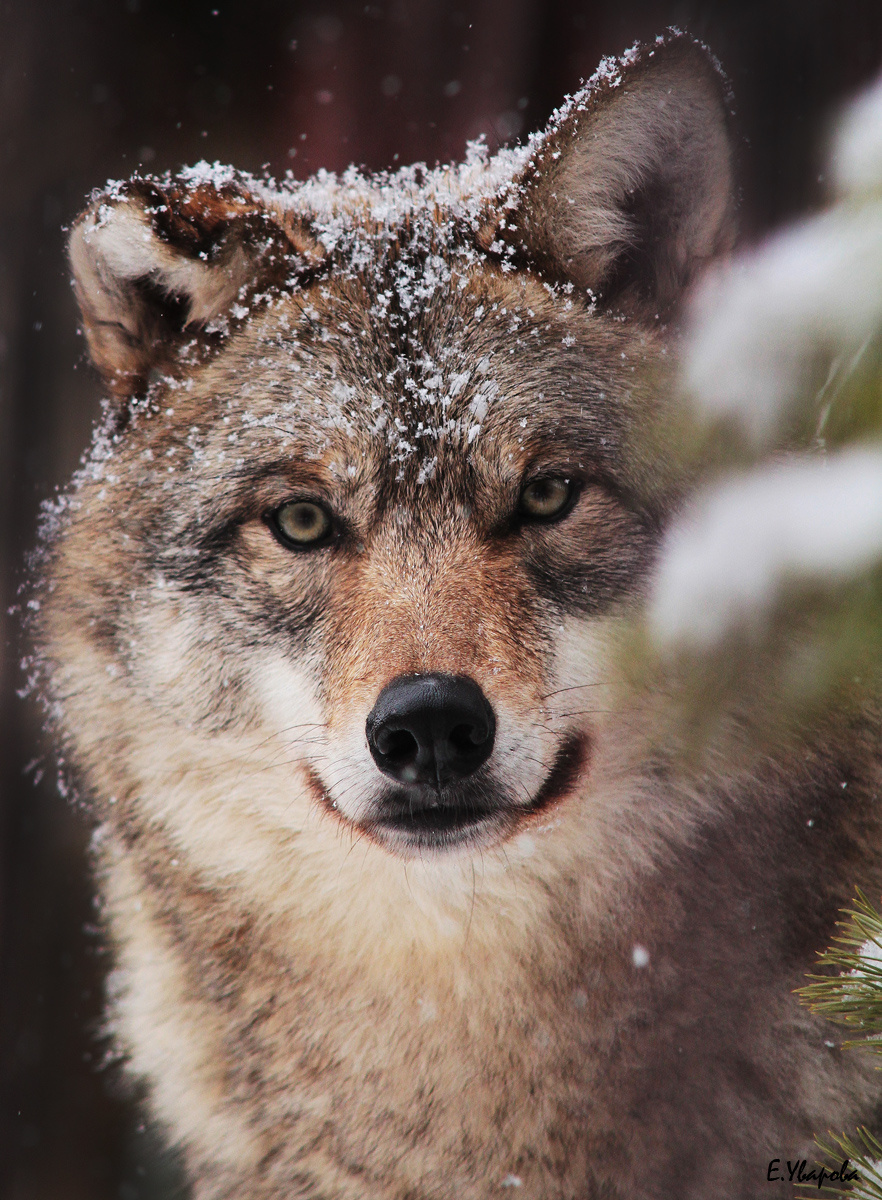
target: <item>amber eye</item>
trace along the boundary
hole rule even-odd
[[[269,523],[284,544],[297,548],[308,548],[316,546],[327,539],[332,530],[332,520],[327,511],[316,502],[296,500],[287,502],[268,515]]]
[[[536,520],[551,520],[563,515],[570,507],[575,495],[575,486],[570,479],[557,476],[549,476],[536,479],[523,488],[519,502],[519,511],[522,516]]]

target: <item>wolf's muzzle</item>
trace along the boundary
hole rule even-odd
[[[439,789],[472,775],[490,757],[494,743],[496,722],[494,712],[480,687],[468,677],[432,673],[424,675],[399,677],[384,688],[366,722],[366,735],[371,753],[380,771],[400,783],[413,786],[428,786]]]

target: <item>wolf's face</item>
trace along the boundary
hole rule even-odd
[[[458,262],[455,251],[435,264],[443,282],[413,316],[399,304],[409,267],[376,260],[342,283],[331,278],[270,306],[230,339],[216,359],[140,412],[115,460],[126,502],[113,492],[114,537],[125,540],[128,581],[140,601],[124,654],[124,669],[175,722],[258,735],[308,778],[308,800],[401,853],[487,842],[553,803],[590,764],[590,720],[603,674],[590,633],[634,591],[650,557],[657,522],[621,468],[623,426],[634,382],[634,340],[529,277],[508,280],[498,269]],[[378,296],[387,297],[384,336],[377,337]],[[587,640],[592,650],[573,663],[573,649]]]
[[[603,752],[608,657],[617,621],[641,589],[668,501],[633,438],[658,403],[667,371],[663,321],[697,266],[730,238],[729,153],[718,82],[701,53],[683,43],[647,54],[619,93],[613,83],[559,114],[549,133],[529,147],[460,169],[305,185],[285,196],[207,169],[165,183],[138,180],[97,201],[75,228],[71,250],[91,351],[119,399],[112,426],[80,481],[54,571],[67,596],[49,643],[77,645],[56,677],[100,792],[121,790],[105,760],[129,760],[125,775],[165,796],[164,812],[190,777],[213,803],[239,804],[284,834],[319,820],[338,838],[341,825],[400,856],[480,849],[505,841],[576,790],[585,795]],[[611,142],[629,149],[632,162],[608,157]],[[92,690],[101,679],[101,717]]]

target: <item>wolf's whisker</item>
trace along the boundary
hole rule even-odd
[[[540,695],[539,699],[543,701],[558,695],[572,691],[587,688],[609,686],[608,681],[593,681],[570,686],[558,689]]]

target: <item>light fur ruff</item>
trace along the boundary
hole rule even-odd
[[[793,998],[857,884],[880,889],[875,726],[856,718],[744,767],[724,760],[694,779],[651,734],[658,699],[617,686],[614,663],[621,629],[643,594],[659,538],[680,486],[639,435],[664,409],[677,303],[691,278],[733,242],[731,150],[725,90],[706,52],[675,34],[603,68],[526,146],[445,169],[319,178],[281,188],[205,166],[162,181],[138,177],[95,198],[71,231],[70,252],[89,350],[113,397],[89,458],[49,524],[37,630],[47,692],[65,761],[93,815],[104,915],[117,960],[111,980],[111,1027],[169,1140],[182,1149],[197,1200],[476,1200],[505,1192],[545,1200],[729,1200],[767,1195],[767,1161],[812,1156],[812,1132],[867,1118],[880,1090],[868,1061],[832,1046],[837,1035]],[[432,673],[470,677],[494,710],[497,741],[475,784],[484,816],[437,830],[425,810],[391,828],[378,818],[388,784],[368,752],[365,719],[389,681]],[[317,503],[334,518],[334,537],[307,551],[281,545],[267,516],[293,497]],[[524,482],[544,475],[577,481],[571,511],[548,524],[517,516]]]

